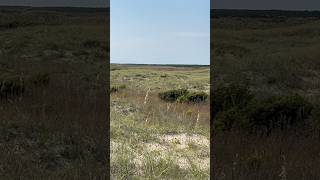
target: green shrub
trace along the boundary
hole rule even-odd
[[[21,95],[25,90],[25,84],[23,79],[19,76],[15,75],[4,74],[0,76],[0,97],[6,97],[10,96]]]
[[[319,132],[319,136],[320,134],[320,101],[319,97],[315,97],[314,100],[313,104],[314,106],[313,111],[312,109],[312,114],[309,122],[309,126],[314,130]]]
[[[136,74],[135,76],[137,77],[146,78],[147,76],[148,75],[140,74]]]
[[[33,85],[38,86],[43,86],[49,84],[50,80],[50,76],[48,72],[47,74],[46,72],[44,73],[39,73],[32,76],[31,76],[30,80]]]
[[[87,40],[83,42],[83,46],[87,48],[93,48],[100,47],[101,43],[99,41],[95,40]]]
[[[214,132],[216,133],[228,131],[234,131],[234,130],[246,133],[246,132],[250,132],[247,130],[250,129],[249,118],[247,114],[242,110],[236,107],[221,112],[219,112],[215,119],[214,124]]]
[[[271,98],[264,101],[258,102],[256,101],[251,103],[247,108],[247,113],[250,118],[249,120],[250,128],[250,132],[257,133],[269,134],[275,129],[284,130],[294,126],[302,125],[306,123],[306,121],[310,116],[312,112],[313,106],[312,104],[308,102],[305,98],[297,94],[292,95],[284,96],[276,96]]]
[[[251,50],[241,46],[235,45],[225,44],[223,44],[219,46],[215,48],[215,49],[214,53],[218,56],[224,56],[226,54],[233,54],[235,56],[239,57],[243,57],[251,53]]]
[[[122,89],[125,89],[126,87],[126,85],[115,85],[117,86],[113,86],[110,88],[110,92],[113,93],[118,92]]]
[[[303,97],[297,94],[284,96],[276,96],[263,100],[256,99],[247,88],[239,86],[231,85],[229,86],[218,87],[214,95],[213,102],[214,120],[214,127],[216,131],[228,131],[238,129],[249,133],[256,134],[269,135],[272,131],[277,130],[282,131],[292,127],[299,127],[306,125],[307,121],[311,115],[314,106]]]
[[[112,67],[111,69],[110,67],[110,71],[114,71],[121,70],[120,68],[116,67]]]
[[[246,118],[243,114],[241,110],[235,107],[224,111],[218,113],[218,114],[215,119],[214,126],[215,131],[230,131],[236,128],[240,128],[242,122],[245,122]]]
[[[263,157],[261,155],[257,155],[255,154],[249,157],[244,161],[245,165],[249,170],[254,171],[259,171],[257,170],[261,169],[262,166],[264,162]]]
[[[172,102],[174,102],[178,100],[178,98],[186,95],[189,93],[188,90],[184,89],[179,89],[177,90],[170,90],[162,92],[161,92],[158,94],[159,98],[165,101]]]
[[[208,97],[208,94],[204,92],[190,92],[186,94],[182,96],[180,96],[177,100],[177,102],[186,103],[184,102],[191,103],[198,103],[206,101]]]
[[[213,91],[213,96],[212,101],[213,107],[212,105],[213,111],[213,116],[215,117],[219,112],[227,110],[231,108],[237,107],[242,108],[246,107],[249,102],[253,99],[253,96],[249,89],[249,87],[245,85],[237,84],[234,83],[229,85],[224,85],[218,84],[216,88]]]
[[[47,42],[45,46],[49,49],[52,50],[59,51],[61,49],[59,45],[57,43],[53,42]]]

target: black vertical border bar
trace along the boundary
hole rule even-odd
[[[214,0],[210,0],[210,8],[209,6],[210,14],[209,20],[210,18],[210,56],[210,179],[213,179],[214,171],[214,163],[213,165],[214,159],[214,130],[213,107],[213,100],[214,96],[213,89],[214,84],[213,83],[214,70],[213,63],[213,42],[213,38],[212,34],[213,30],[213,25],[211,17],[212,17],[212,14],[211,14]]]
[[[110,164],[110,18],[111,20],[110,13],[110,0],[106,0],[107,2],[107,11],[108,25],[109,27],[106,33],[106,37],[108,40],[108,56],[106,60],[107,62],[107,70],[106,68],[107,73],[106,92],[105,91],[106,95],[106,167],[106,179],[111,179]]]

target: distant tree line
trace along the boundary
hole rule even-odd
[[[259,18],[263,18],[270,17],[268,18],[285,17],[306,17],[310,18],[314,17],[315,18],[319,18],[320,16],[320,11],[306,11],[308,10],[303,11],[283,10],[246,10],[226,9],[211,9],[211,18],[228,17],[248,17]]]

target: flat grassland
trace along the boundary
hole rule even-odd
[[[210,155],[209,144],[209,117],[210,117],[208,100],[200,103],[187,103],[167,102],[162,100],[158,97],[158,93],[163,91],[182,88],[197,92],[201,91],[209,94],[209,67],[166,66],[146,65],[126,65],[112,64],[110,69],[111,71],[111,88],[114,92],[111,95],[111,127],[110,131],[111,139],[111,173],[113,178],[118,179],[209,179],[209,159]]]
[[[282,179],[316,179],[320,177],[319,145],[320,95],[320,53],[319,49],[320,27],[319,14],[313,15],[307,12],[285,12],[271,11],[267,12],[251,11],[235,11],[231,10],[211,17],[212,36],[211,45],[213,54],[212,58],[214,91],[213,100],[215,117],[213,147],[214,160],[212,164],[214,170],[213,179],[233,179],[242,180],[259,179],[263,180]]]
[[[107,103],[107,72],[109,52],[109,18],[108,9],[62,8],[0,7],[0,163],[0,179],[107,179],[107,157],[106,148],[107,136],[106,132],[107,124],[106,115]]]

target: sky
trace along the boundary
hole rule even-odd
[[[218,9],[272,9],[291,10],[320,10],[320,1],[318,0],[211,0],[211,8]]]
[[[111,30],[110,39],[111,63],[155,64],[203,64],[208,65],[210,62],[210,0],[111,0],[110,9],[111,13],[110,32]]]
[[[109,5],[109,0],[0,0],[0,7],[1,5],[12,6],[60,6],[79,7],[105,7]]]

